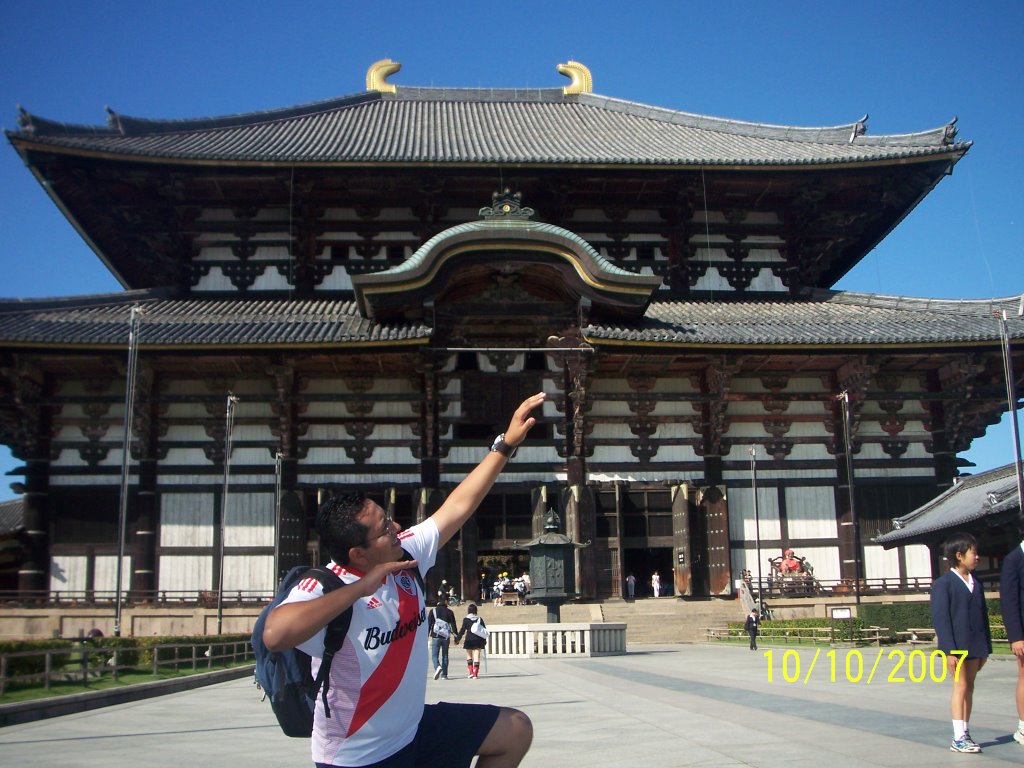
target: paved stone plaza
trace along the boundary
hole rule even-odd
[[[428,682],[428,700],[487,702],[515,706],[527,712],[535,723],[535,741],[523,767],[558,766],[668,768],[675,766],[829,766],[895,766],[909,768],[975,764],[989,766],[1024,764],[1024,748],[1011,740],[1015,664],[1006,657],[993,659],[979,675],[971,732],[984,749],[982,756],[949,753],[948,682],[888,682],[896,662],[885,648],[870,685],[866,681],[879,649],[837,650],[831,659],[823,649],[811,670],[814,649],[802,649],[782,660],[784,649],[775,647],[772,683],[764,654],[733,645],[632,646],[626,656],[567,660],[490,660],[479,681],[465,679],[461,649],[453,649],[450,681]],[[128,704],[0,729],[0,766],[134,767],[139,766],[244,766],[250,768],[310,765],[306,741],[285,738],[248,678]],[[863,662],[861,683],[846,681],[847,656],[853,679]],[[831,681],[831,660],[836,661],[836,682]],[[924,670],[919,662],[912,671],[919,678]],[[908,677],[906,664],[896,674]]]

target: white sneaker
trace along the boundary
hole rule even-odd
[[[1020,744],[1024,745],[1024,730],[1018,728],[1013,735],[1013,739]]]
[[[439,666],[435,669],[433,677],[434,680],[438,680],[440,677],[442,672],[442,668]]]

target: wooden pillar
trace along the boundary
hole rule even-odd
[[[277,365],[270,366],[266,372],[272,377],[276,396],[271,406],[276,419],[271,425],[271,431],[278,439],[278,454],[275,458],[280,476],[280,498],[276,499],[275,520],[276,534],[275,549],[277,570],[274,581],[280,580],[292,567],[308,563],[307,543],[309,536],[305,503],[298,484],[299,450],[298,415],[305,406],[299,402],[300,380],[291,361],[284,361]]]
[[[463,526],[459,535],[460,549],[461,590],[463,597],[470,601],[476,602],[480,596],[480,573],[477,562],[479,534],[475,517],[471,517]]]
[[[14,456],[25,461],[25,490],[22,497],[24,534],[27,557],[19,569],[17,581],[19,591],[47,592],[49,588],[50,556],[49,525],[50,515],[49,476],[51,441],[51,410],[41,403],[49,388],[45,376],[28,365],[20,365],[15,368],[1,371],[9,384],[18,407],[18,418],[7,426],[11,433],[7,438]]]
[[[154,599],[156,588],[156,532],[158,516],[158,501],[156,493],[157,481],[157,462],[155,458],[147,458],[139,461],[139,488],[134,500],[134,515],[130,515],[129,538],[130,546],[125,549],[129,552],[132,571],[129,591],[132,600],[143,600]]]
[[[564,489],[560,505],[565,526],[565,533],[573,541],[579,544],[590,544],[576,550],[575,564],[576,568],[575,583],[580,597],[586,599],[595,598],[597,593],[597,560],[594,545],[596,538],[595,505],[591,488],[577,485]]]
[[[157,390],[158,382],[152,365],[147,361],[142,361],[137,370],[137,391],[133,421],[132,458],[137,459],[138,485],[136,493],[129,495],[126,547],[131,569],[129,596],[132,600],[149,600],[156,595],[156,535],[159,512],[157,499],[159,412]]]
[[[45,592],[49,589],[50,556],[48,531],[49,517],[49,461],[45,458],[26,459],[25,491],[22,497],[24,530],[27,541],[28,557],[18,571],[18,591]]]
[[[674,569],[674,584],[677,596],[690,596],[692,592],[691,570],[693,557],[691,547],[689,528],[690,510],[690,487],[687,482],[671,487],[672,501],[672,518]]]

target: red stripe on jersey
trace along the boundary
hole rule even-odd
[[[363,686],[347,734],[349,738],[370,719],[397,689],[405,673],[417,635],[417,624],[419,612],[419,592],[414,588],[412,596],[396,586],[399,597],[399,626],[412,624],[414,628],[403,637],[395,639],[390,643],[384,657]]]
[[[308,577],[300,582],[299,589],[306,592],[312,593],[319,582],[316,578]]]
[[[399,532],[397,538],[401,541],[409,538],[414,536],[416,534],[410,530],[404,530]]]

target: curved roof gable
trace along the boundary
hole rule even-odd
[[[517,275],[524,290],[535,299],[550,298],[553,292],[575,304],[582,300],[598,315],[634,319],[642,316],[661,282],[661,277],[639,275],[617,267],[603,257],[579,235],[554,225],[529,221],[532,209],[519,207],[518,195],[495,195],[495,205],[480,210],[485,219],[449,228],[429,240],[402,264],[384,271],[353,276],[353,285],[361,312],[369,318],[380,321],[421,316],[423,306],[443,296],[475,266],[485,282],[494,281],[499,276]]]

